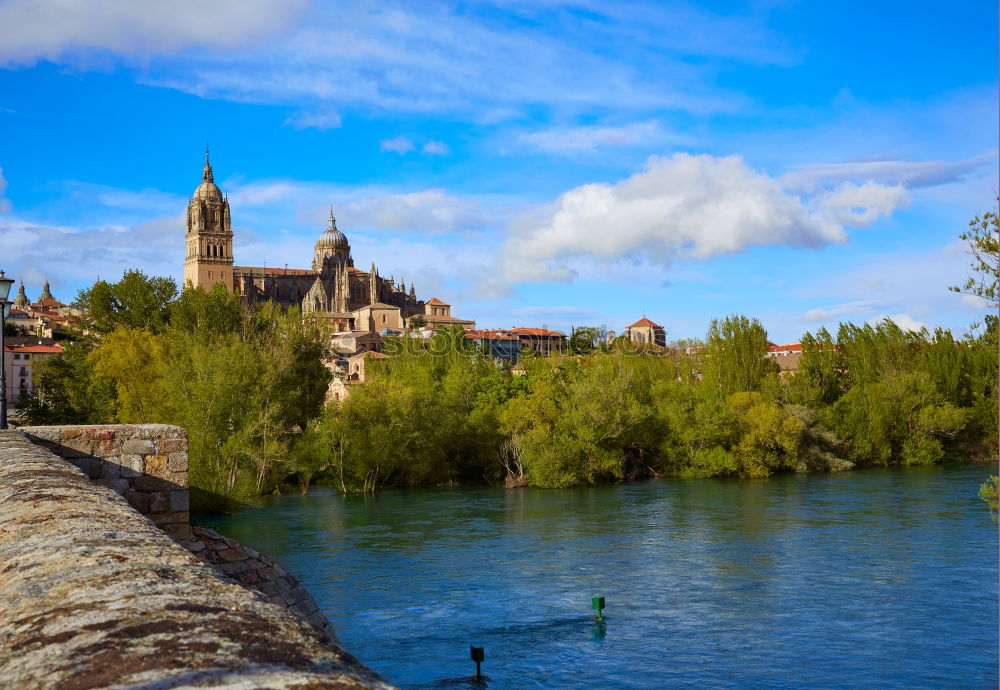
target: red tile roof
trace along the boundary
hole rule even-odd
[[[233,266],[233,275],[243,273],[255,273],[267,275],[288,275],[292,276],[313,275],[317,274],[317,271],[310,269],[289,269],[273,267],[259,267]]]
[[[4,348],[5,352],[20,353],[51,354],[60,354],[64,351],[61,345],[18,345],[6,346]]]
[[[442,301],[435,297],[425,303],[428,305],[445,306],[451,306],[451,305]]]
[[[544,337],[555,337],[564,338],[567,336],[564,333],[540,328],[519,328],[511,328],[508,332],[517,333],[518,335]]]
[[[69,305],[64,304],[53,298],[47,298],[30,305],[34,308],[61,308]]]
[[[638,321],[630,326],[628,328],[639,327],[643,327],[664,328],[661,326],[653,322],[644,316],[643,318]]]
[[[497,340],[516,341],[520,339],[517,336],[511,335],[504,331],[471,330],[464,331],[464,336],[466,339],[481,340]]]
[[[777,353],[781,352],[788,353],[801,353],[803,350],[801,343],[791,343],[793,344],[777,345],[769,345],[768,352],[772,352]]]

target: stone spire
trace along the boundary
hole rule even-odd
[[[46,299],[54,299],[50,291],[49,281],[47,279],[43,285],[43,290],[41,295],[38,302],[40,302]]]
[[[20,283],[18,293],[13,302],[13,308],[23,311],[28,310],[30,303],[26,295],[23,280]]]
[[[416,298],[415,287],[413,283],[411,282],[410,290],[409,294],[410,298],[414,300],[415,302]]]
[[[377,291],[378,280],[375,266],[373,262],[372,262],[369,274],[369,303],[374,304],[379,301]]]
[[[210,164],[209,155],[209,150],[206,145],[206,150],[205,165],[203,171],[203,182],[214,182],[213,172]]]

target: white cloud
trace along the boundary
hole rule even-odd
[[[450,148],[444,142],[438,141],[429,141],[422,147],[422,153],[426,155],[447,155],[451,153]]]
[[[333,102],[339,107],[398,113],[445,113],[457,119],[491,123],[519,118],[539,107],[557,109],[563,115],[613,106],[621,110],[674,109],[692,113],[733,112],[747,102],[743,94],[716,85],[716,66],[697,59],[707,57],[758,64],[782,62],[786,56],[780,37],[756,20],[716,14],[686,6],[667,8],[656,2],[631,3],[628,13],[610,4],[582,14],[574,7],[558,7],[543,21],[525,22],[525,15],[545,10],[518,8],[513,13],[472,11],[445,0],[427,0],[418,4],[387,1],[378,3],[346,2],[333,7],[316,2],[295,31],[282,39],[225,54],[189,51],[170,60],[153,61],[141,76],[145,83],[175,88],[206,97],[265,103]],[[629,41],[628,56],[605,51],[608,42]]]
[[[413,142],[409,139],[403,136],[399,136],[391,139],[380,141],[380,152],[393,152],[403,155],[415,149]]]
[[[853,227],[864,227],[875,222],[879,217],[889,215],[897,209],[908,207],[910,202],[907,191],[901,185],[889,186],[870,182],[859,185],[853,185],[849,183],[842,183],[829,193],[819,199],[819,207],[830,211],[831,217],[841,224]]]
[[[290,27],[305,6],[305,0],[174,0],[170,2],[132,2],[117,0],[9,0],[0,5],[0,65],[29,65],[41,59],[55,61],[77,57],[84,51],[98,49],[131,56],[146,56],[177,51],[191,46],[233,48],[258,42],[278,34]]]
[[[868,321],[872,326],[887,318],[893,321],[896,325],[905,330],[918,332],[923,329],[932,330],[932,327],[925,323],[917,320],[905,313],[900,313],[892,315],[883,314]]]
[[[872,300],[857,300],[853,301],[809,310],[802,314],[801,318],[806,321],[810,321],[827,323],[839,318],[851,315],[869,314],[883,303]]]
[[[159,218],[133,226],[108,225],[86,228],[44,225],[15,219],[0,219],[0,246],[4,246],[4,262],[19,274],[27,277],[43,275],[52,281],[54,286],[89,284],[99,276],[106,278],[116,278],[129,268],[137,268],[154,275],[171,275],[178,279],[182,273],[184,226],[182,216]],[[70,301],[74,295],[60,295],[63,301]]]
[[[785,191],[777,180],[748,166],[740,157],[678,154],[666,158],[651,157],[645,169],[620,182],[587,184],[565,192],[556,201],[529,214],[512,227],[500,261],[501,276],[509,282],[571,280],[575,274],[567,265],[567,258],[588,257],[605,262],[639,257],[663,265],[680,256],[701,259],[744,251],[750,247],[782,245],[814,247],[847,241],[842,221],[833,216],[844,213],[841,204],[834,199],[833,208],[816,207]],[[852,211],[852,223],[861,225],[868,216],[867,208]],[[860,203],[864,194],[842,191],[847,200]],[[870,190],[865,192],[884,209],[887,201]]]
[[[979,309],[990,307],[991,303],[987,300],[977,295],[969,294],[962,294],[960,300],[964,305]]]
[[[368,196],[348,204],[343,211],[352,224],[399,231],[411,231],[433,234],[470,231],[483,226],[489,218],[482,206],[475,202],[450,195],[440,190],[426,190],[412,193]]]
[[[935,186],[964,179],[968,175],[981,169],[996,158],[996,152],[989,152],[965,160],[955,161],[941,161],[863,160],[840,163],[800,165],[780,178],[785,187],[811,192],[824,185],[853,181],[867,181],[890,185],[904,185],[910,188]]]
[[[581,152],[588,152],[605,147],[621,147],[658,144],[668,141],[679,141],[683,138],[665,132],[658,121],[652,120],[620,126],[587,126],[551,129],[519,134],[518,141],[526,146],[546,152],[563,154]]]
[[[328,108],[322,108],[312,111],[304,111],[288,117],[284,122],[285,126],[290,126],[296,129],[303,129],[312,128],[320,130],[334,129],[340,127],[342,123],[340,115],[335,110]]]

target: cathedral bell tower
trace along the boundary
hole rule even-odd
[[[184,267],[184,282],[210,290],[215,283],[223,283],[230,292],[233,288],[233,239],[229,203],[215,183],[207,149],[202,180],[188,204],[186,228],[186,242],[187,252]]]

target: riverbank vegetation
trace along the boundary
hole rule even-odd
[[[35,372],[43,395],[21,406],[30,424],[168,422],[188,429],[191,485],[213,501],[245,500],[295,482],[303,489],[314,481],[330,482],[345,492],[368,492],[389,486],[483,482],[508,486],[562,487],[645,477],[765,477],[775,472],[836,471],[864,465],[922,465],[969,458],[997,458],[997,320],[993,316],[960,340],[946,330],[910,332],[887,319],[875,324],[841,324],[837,332],[805,333],[797,373],[780,372],[776,360],[767,356],[768,336],[761,322],[738,314],[712,321],[704,341],[678,342],[667,348],[634,345],[625,338],[599,344],[596,329],[574,329],[566,356],[525,356],[516,371],[467,346],[460,330],[439,329],[426,349],[407,339],[386,339],[390,358],[367,361],[367,383],[353,386],[344,403],[323,406],[329,381],[327,340],[318,324],[291,308],[286,313],[270,303],[250,309],[223,288],[178,290],[173,280],[130,271],[116,284],[100,281],[77,297],[89,331]],[[970,223],[973,279],[959,289],[996,305],[995,213]],[[983,496],[995,501],[995,480]]]
[[[761,323],[739,315],[712,322],[705,344],[637,353],[621,340],[605,350],[565,357],[526,357],[520,377],[461,346],[459,333],[441,333],[429,351],[412,349],[400,341],[392,358],[367,363],[376,373],[340,406],[327,408],[305,431],[300,466],[312,476],[330,479],[344,491],[370,491],[379,487],[488,481],[495,484],[561,487],[651,476],[756,478],[782,471],[831,471],[862,465],[928,464],[988,454],[996,438],[996,324],[977,336],[956,341],[948,331],[908,332],[887,319],[875,325],[842,325],[836,337],[823,330],[805,336],[799,373],[784,376],[766,355],[767,337]]]

